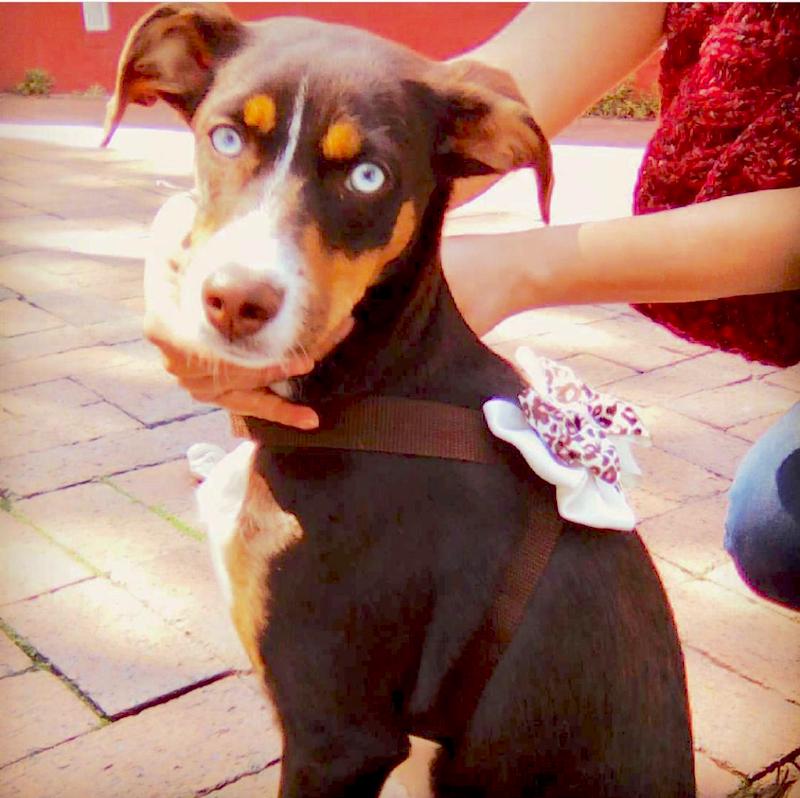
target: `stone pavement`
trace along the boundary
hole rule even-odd
[[[61,126],[47,125],[47,106],[0,97],[0,485],[3,491],[0,519],[0,797],[34,798],[216,796],[230,798],[272,794],[276,784],[281,741],[221,606],[192,504],[193,485],[182,456],[188,445],[201,439],[231,445],[225,413],[190,401],[161,369],[159,355],[140,337],[142,256],[148,222],[166,196],[189,185],[190,156],[185,133],[123,130],[109,151],[95,149],[102,106],[85,100],[57,105]],[[641,520],[640,531],[661,572],[676,614],[688,667],[701,797],[720,798],[737,790],[746,776],[774,780],[777,766],[800,753],[800,616],[758,599],[741,583],[721,544],[726,492],[737,464],[753,440],[800,397],[800,371],[779,371],[681,341],[620,305],[537,310],[509,320],[491,333],[490,342],[507,355],[523,340],[545,355],[563,360],[596,386],[640,404],[655,444],[637,455],[645,475],[632,495]],[[642,141],[644,128],[589,126],[575,128],[556,151],[556,221],[625,213],[639,150],[582,146],[624,129],[625,143]],[[530,177],[511,180],[452,225],[491,225],[501,218],[529,222]]]

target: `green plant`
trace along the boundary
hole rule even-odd
[[[656,92],[648,92],[635,89],[631,81],[624,81],[603,97],[586,112],[586,116],[596,116],[609,118],[652,119],[658,115],[660,104],[660,98]]]
[[[83,96],[90,97],[104,97],[107,93],[105,88],[102,84],[94,83],[89,86],[85,91],[81,93]]]
[[[26,96],[34,95],[45,96],[49,95],[54,84],[53,78],[46,70],[39,68],[27,69],[23,81],[17,85],[16,92]]]

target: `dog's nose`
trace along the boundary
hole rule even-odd
[[[223,335],[231,341],[253,335],[278,314],[283,300],[284,291],[263,278],[257,278],[251,272],[236,264],[229,264],[218,269],[204,281],[202,289],[206,316],[210,323]]]

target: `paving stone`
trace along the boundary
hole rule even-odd
[[[195,529],[200,529],[196,508],[195,491],[198,483],[190,473],[186,459],[182,456],[180,459],[154,466],[142,468],[112,477],[110,482],[145,504],[165,511]]]
[[[0,199],[0,218],[6,219],[26,217],[37,213],[37,211],[23,204],[15,202],[4,197]],[[0,167],[0,171],[5,171],[6,164],[4,163]]]
[[[731,384],[750,379],[763,368],[726,353],[712,352],[622,379],[607,387],[609,391],[619,390],[630,400],[645,404],[667,404],[678,398],[696,394],[701,391]]]
[[[16,645],[4,632],[0,631],[0,679],[19,673],[28,669],[32,666],[32,662],[19,646]]]
[[[727,479],[733,479],[738,465],[750,447],[748,443],[716,428],[661,407],[651,407],[642,409],[640,414],[651,436],[651,440],[657,447]]]
[[[69,378],[61,379],[9,391],[0,392],[0,406],[15,416],[44,416],[52,415],[64,408],[80,408],[100,402],[100,396]]]
[[[727,490],[730,481],[719,477],[707,470],[693,464],[682,458],[671,454],[656,446],[646,447],[640,446],[635,449],[636,460],[642,472],[639,484],[645,491],[676,501],[683,501],[705,496]]]
[[[695,771],[697,787],[697,798],[727,798],[741,786],[742,780],[734,773],[719,767],[715,762],[702,753],[695,753]]]
[[[83,328],[84,334],[90,338],[92,343],[110,345],[140,340],[142,336],[142,319],[138,316],[132,315],[121,319],[89,325]]]
[[[668,596],[671,596],[673,590],[682,585],[691,582],[694,578],[691,574],[656,555],[651,554],[654,565],[660,577]]]
[[[37,305],[48,310],[64,322],[75,325],[95,324],[115,321],[135,314],[127,305],[125,300],[138,291],[138,287],[122,292],[128,296],[118,299],[108,299],[84,288],[75,287],[51,292],[43,292],[28,295],[29,299]]]
[[[800,394],[800,366],[794,366],[794,367],[778,370],[770,373],[764,377],[764,381],[774,385],[788,389]]]
[[[141,319],[144,317],[145,309],[145,304],[143,296],[136,296],[127,299],[121,300],[120,305],[124,306],[130,313],[134,314]]]
[[[641,480],[632,487],[624,487],[624,493],[629,503],[634,510],[638,524],[649,518],[660,515],[679,506],[679,502],[648,491],[641,487]]]
[[[800,681],[796,678],[800,672],[800,617],[797,622],[706,580],[695,580],[674,586],[670,593],[670,599],[675,613],[680,636],[684,643],[713,656],[714,661],[783,695],[788,699],[800,703]]]
[[[9,337],[63,326],[63,320],[25,301],[17,299],[6,299],[0,303],[0,335]]]
[[[90,257],[106,256],[113,257],[122,256],[143,263],[147,247],[147,233],[146,226],[120,215],[102,216],[93,215],[89,218],[63,218],[44,213],[40,215],[11,220],[0,220],[0,240],[23,250],[47,250],[72,252]],[[113,209],[100,209],[109,212],[113,213]],[[95,203],[94,214],[99,211]],[[13,191],[20,191],[18,186]]]
[[[686,359],[687,354],[653,346],[644,345],[635,337],[633,329],[623,334],[624,324],[609,331],[597,325],[607,322],[599,322],[595,324],[576,325],[568,330],[558,331],[537,336],[533,346],[535,352],[540,355],[558,360],[584,354],[590,354],[638,371],[646,371]],[[628,398],[621,393],[619,389],[615,389],[621,398]]]
[[[438,747],[431,742],[411,737],[412,749],[409,758],[392,772],[380,794],[380,798],[433,798],[430,786],[430,766]],[[215,798],[277,798],[280,779],[280,762],[253,775],[252,774],[209,794]]]
[[[210,411],[211,407],[194,401],[188,392],[179,387],[175,379],[166,372],[161,364],[135,360],[114,368],[97,371],[77,377],[80,382],[131,416],[148,425]]]
[[[725,495],[717,495],[712,497],[684,503],[676,509],[644,521],[637,526],[639,531],[649,551],[695,575],[701,575],[728,561],[729,557],[723,547],[724,524],[727,502]]]
[[[37,249],[42,247],[42,238],[44,233],[60,230],[65,223],[56,216],[38,211],[35,215],[28,215],[16,218],[0,218],[0,242],[8,244],[13,248],[9,254],[16,252]],[[11,198],[17,193],[26,191],[25,187],[6,181],[0,180],[0,197]]]
[[[19,521],[6,512],[0,512],[0,605],[38,595],[93,576],[91,571],[33,529]]]
[[[635,370],[589,354],[582,354],[564,359],[561,363],[572,369],[578,377],[591,387],[597,389],[603,387],[603,392],[607,392],[609,384],[631,375],[636,374]]]
[[[490,348],[502,342],[514,342],[542,334],[551,333],[557,330],[569,332],[573,326],[611,318],[617,315],[617,312],[595,305],[539,308],[517,314],[501,322],[482,338]]]
[[[111,718],[228,671],[229,667],[191,636],[166,623],[159,615],[122,589],[101,578],[96,578],[23,602],[5,606],[3,613],[8,625],[22,636]]]
[[[15,503],[15,509],[60,544],[80,553],[82,557],[99,570],[113,575],[118,568],[124,568],[133,563],[149,560],[166,552],[184,546],[187,538],[164,519],[105,484],[90,483],[42,495]]]
[[[17,362],[30,358],[36,358],[47,355],[56,354],[74,349],[85,348],[97,343],[112,343],[92,334],[92,328],[86,330],[70,325],[64,325],[55,329],[8,338],[0,339],[0,365]]]
[[[230,677],[116,723],[0,771],[0,793],[6,798],[81,798],[92,795],[108,798],[184,798],[206,792],[246,774],[262,770],[280,755],[280,738],[263,703],[242,678]]]
[[[800,624],[800,615],[797,611],[781,605],[775,602],[761,597],[751,589],[739,574],[732,560],[715,568],[703,577],[709,581],[735,593],[741,597],[773,612],[778,613],[795,622]]]
[[[211,798],[256,798],[276,798],[279,790],[281,769],[278,763],[257,773],[247,776],[210,793]],[[414,796],[408,798],[418,798]]]
[[[716,664],[693,648],[684,648],[696,749],[717,761],[745,774],[752,774],[777,761],[796,748],[800,737],[800,708],[773,691],[752,682]]]
[[[56,408],[49,414],[34,411],[22,415],[14,414],[0,421],[0,436],[4,458],[46,450],[62,445],[95,439],[110,433],[139,428],[143,425],[136,419],[107,402],[97,401],[89,406]],[[52,398],[55,404],[58,398],[56,393]]]
[[[711,351],[708,347],[685,340],[675,335],[664,327],[649,320],[635,312],[630,316],[602,320],[591,325],[593,329],[615,337],[622,341],[636,341],[639,346],[656,347],[688,356],[702,355]]]
[[[779,412],[758,418],[748,422],[730,427],[726,430],[726,434],[733,435],[748,441],[753,442],[757,440],[769,429],[783,417],[784,412]]]
[[[203,541],[189,544],[153,560],[127,565],[116,570],[114,580],[169,622],[209,647],[228,668],[248,671],[251,666],[238,639],[226,604],[214,573],[207,544]]]
[[[6,365],[0,373],[0,390],[9,390],[67,377],[73,377],[98,370],[116,367],[130,360],[129,356],[120,351],[114,346],[93,346],[60,353],[47,355],[37,358],[22,360]]]
[[[48,748],[87,732],[98,726],[100,718],[55,676],[45,671],[34,671],[0,680],[0,705],[3,709],[0,725],[0,768],[40,750]]]
[[[97,440],[57,447],[50,450],[0,459],[0,485],[18,496],[28,496],[76,484],[100,477],[182,458],[189,446],[198,442],[210,442],[221,446],[229,452],[239,442],[231,434],[228,414],[223,411],[215,411],[207,414],[153,428],[110,434]]]
[[[745,382],[700,392],[677,400],[671,406],[673,410],[721,428],[726,429],[771,414],[785,412],[798,400],[798,393],[761,381],[752,380]]]
[[[134,261],[122,260],[124,266],[110,267],[106,262],[71,252],[40,249],[0,258],[0,271],[4,284],[27,296],[39,293],[53,292],[71,288],[98,285],[113,275],[122,274],[127,281],[138,277],[141,284],[141,264]]]

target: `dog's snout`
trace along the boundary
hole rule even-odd
[[[221,334],[231,341],[247,337],[256,333],[277,315],[283,301],[284,291],[266,279],[257,277],[236,264],[229,264],[218,269],[204,281],[202,289],[205,313],[208,320]]]

